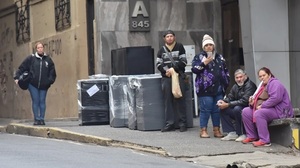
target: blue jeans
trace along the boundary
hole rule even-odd
[[[29,91],[31,96],[32,102],[32,108],[34,116],[34,119],[35,121],[40,120],[44,120],[46,107],[46,100],[47,90],[42,90],[35,87],[30,84],[29,85],[28,89]]]
[[[223,95],[221,94],[219,94],[215,96],[204,96],[199,97],[200,113],[200,128],[207,128],[209,118],[210,118],[211,115],[213,127],[220,127],[220,110],[216,104],[217,104],[217,101],[223,99]]]

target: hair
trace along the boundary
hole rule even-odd
[[[235,76],[240,73],[246,75],[246,72],[245,71],[241,69],[237,69],[234,73],[234,77]]]
[[[264,71],[265,72],[272,77],[275,77],[272,73],[269,68],[265,67],[263,67],[259,69],[258,74],[260,71]]]
[[[41,42],[36,42],[35,45],[35,49],[37,49],[37,45],[41,44],[44,48],[44,44]]]

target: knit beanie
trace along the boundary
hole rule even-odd
[[[175,36],[175,33],[171,30],[166,30],[168,31],[164,32],[163,37],[164,37],[169,34],[173,34],[171,35]]]
[[[204,48],[204,46],[208,44],[211,44],[215,46],[215,44],[212,37],[206,34],[203,36],[202,45],[203,50]]]

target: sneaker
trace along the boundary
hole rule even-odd
[[[40,125],[40,124],[39,120],[35,120],[33,124],[34,125]]]
[[[248,137],[241,142],[244,144],[245,144],[256,141],[258,140],[254,138],[248,138]]]
[[[230,132],[224,137],[220,139],[223,141],[227,141],[236,140],[238,138],[238,134],[237,136],[236,132]]]
[[[45,124],[44,120],[40,120],[40,125],[45,125]]]
[[[271,143],[265,143],[259,140],[260,141],[256,141],[252,143],[254,147],[264,146],[269,147],[267,146],[271,146]]]
[[[236,142],[240,142],[246,139],[246,135],[242,134],[244,135],[240,135],[237,139],[235,139]]]

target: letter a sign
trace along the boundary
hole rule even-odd
[[[129,27],[130,31],[150,31],[150,5],[149,0],[129,0],[129,16],[130,14],[129,21]]]

